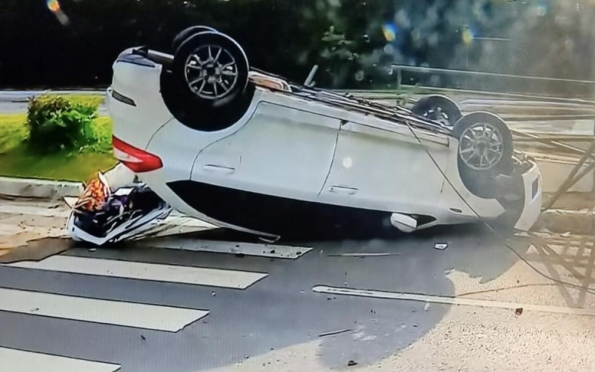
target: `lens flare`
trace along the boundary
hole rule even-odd
[[[47,5],[49,10],[55,13],[60,11],[62,9],[58,0],[47,0]]]
[[[69,25],[70,21],[67,15],[62,11],[61,6],[59,2],[59,0],[47,0],[47,6],[50,11],[55,15],[57,19],[61,24],[65,26]]]
[[[388,23],[382,26],[382,28],[385,39],[389,42],[391,42],[395,40],[398,32],[398,29],[396,25],[392,23]]]
[[[464,43],[468,45],[472,43],[474,39],[474,35],[471,29],[465,29],[462,34],[462,38]]]

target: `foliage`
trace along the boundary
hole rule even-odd
[[[244,47],[252,65],[303,82],[314,64],[324,65],[316,79],[318,86],[344,88],[390,87],[395,78],[388,67],[394,64],[466,69],[521,75],[545,76],[592,80],[595,74],[593,52],[595,7],[590,0],[507,1],[503,0],[269,0],[105,0],[101,1],[59,0],[68,23],[48,10],[45,1],[1,0],[0,5],[0,55],[5,56],[0,65],[0,84],[11,87],[52,86],[107,86],[111,81],[112,63],[120,52],[132,46],[143,45],[169,52],[172,38],[185,27],[200,24],[212,26],[234,37]],[[358,54],[357,59],[325,59],[326,50],[332,48],[324,36],[331,26],[351,44],[344,45],[347,52]],[[453,82],[441,77],[427,82],[437,86],[463,85],[462,77]],[[405,83],[420,81],[418,76],[403,76]],[[557,86],[535,87],[536,89],[558,90]],[[489,88],[507,90],[506,85]],[[40,55],[45,63],[38,63]]]
[[[328,72],[332,78],[331,86],[339,86],[343,82],[344,82],[350,69],[358,59],[359,55],[355,51],[355,45],[354,41],[346,39],[345,35],[336,33],[334,26],[330,26],[329,30],[325,32],[322,38],[323,48],[320,53],[320,56],[326,66],[326,72]]]
[[[80,149],[97,141],[91,125],[96,116],[98,104],[72,103],[68,100],[60,96],[43,95],[38,97],[34,97],[29,101],[27,119],[29,133],[28,144],[32,150],[45,153],[63,150]]]
[[[28,136],[28,131],[26,123],[27,117],[23,114],[0,115],[0,175],[5,176],[64,180],[69,181],[85,181],[89,175],[100,170],[104,171],[110,169],[116,164],[116,160],[113,156],[111,146],[112,123],[110,118],[102,117],[95,120],[91,126],[98,141],[94,144],[86,147],[81,151],[62,151],[46,154],[42,158],[36,151],[31,151],[26,140]]]

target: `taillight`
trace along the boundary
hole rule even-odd
[[[112,143],[115,157],[123,164],[134,172],[139,173],[148,172],[156,170],[163,166],[161,159],[157,156],[128,144],[113,136],[112,139]]]

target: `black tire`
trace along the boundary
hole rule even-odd
[[[205,31],[193,35],[188,38],[178,47],[170,70],[164,69],[161,76],[161,93],[165,103],[175,118],[183,124],[195,129],[205,131],[215,131],[227,128],[232,125],[244,115],[251,102],[255,88],[248,81],[248,75],[249,67],[247,58],[241,47],[232,38],[217,32]],[[195,53],[209,53],[203,49],[208,46],[220,49],[223,56],[236,62],[231,70],[235,75],[233,82],[227,84],[228,91],[222,95],[216,96],[217,90],[200,94],[198,87],[194,86],[194,90],[188,82],[197,76],[186,75],[187,70],[193,74],[200,69],[190,69],[187,64]],[[212,67],[204,67],[212,69],[206,74],[217,74]],[[222,69],[218,76],[223,79]],[[202,68],[203,67],[195,64],[194,66]]]
[[[454,124],[462,118],[462,114],[457,104],[448,97],[440,95],[433,95],[424,97],[414,104],[411,110],[414,114],[427,118],[435,120],[446,120],[450,126],[454,126]],[[438,107],[446,117],[439,117]]]
[[[464,116],[454,125],[453,136],[459,140],[458,159],[458,168],[463,182],[468,189],[478,197],[487,198],[496,198],[500,191],[498,185],[494,180],[499,174],[508,175],[512,174],[513,168],[512,156],[513,152],[513,141],[511,132],[505,122],[498,116],[490,113],[476,112]],[[484,141],[473,141],[469,138],[474,135],[478,136],[484,131],[491,134],[493,138],[498,138],[501,145],[493,147],[498,151],[491,151],[492,159],[485,158],[488,164],[483,164],[484,158],[480,156],[480,163],[477,163],[477,154],[470,159],[470,153],[475,154],[475,150],[483,154],[489,144]]]
[[[191,36],[198,33],[206,31],[216,32],[216,29],[206,26],[193,26],[185,29],[178,33],[174,39],[172,43],[172,51],[175,53],[182,43],[186,40]]]

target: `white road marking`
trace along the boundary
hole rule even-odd
[[[241,289],[245,289],[268,275],[263,273],[206,268],[202,268],[135,262],[88,258],[57,255],[38,262],[26,261],[9,264],[4,266],[32,269],[112,277],[188,284]]]
[[[206,316],[210,312],[199,310],[115,301],[94,299],[70,296],[0,288],[0,311],[4,311],[72,320],[164,331],[177,332],[189,324]]]
[[[415,294],[399,292],[391,292],[368,290],[323,286],[317,286],[312,289],[317,293],[363,297],[384,299],[397,300],[414,301],[455,305],[493,308],[510,309],[514,310],[520,308],[529,311],[591,316],[595,316],[595,310],[591,309],[561,307],[541,305],[513,303],[465,298],[436,296]]]
[[[57,218],[69,218],[71,211],[60,208],[45,208],[37,206],[32,206],[12,204],[0,204],[0,213],[20,215],[26,215]],[[162,224],[175,226],[194,227],[215,228],[217,227],[213,225],[195,218],[186,216],[176,211],[172,211],[171,215],[160,223]],[[73,201],[66,201],[69,205]]]
[[[110,364],[51,355],[5,348],[0,348],[0,359],[3,371],[10,372],[73,372],[77,371],[92,372],[114,372],[120,369],[120,365]]]
[[[237,254],[275,258],[292,259],[297,259],[313,249],[311,248],[295,246],[271,245],[247,243],[201,240],[185,238],[171,238],[155,240],[147,243],[149,247],[182,250],[220,253]]]

